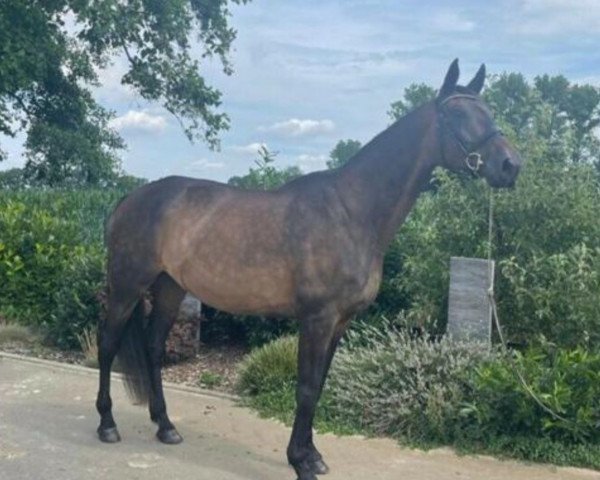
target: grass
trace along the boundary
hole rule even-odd
[[[243,396],[242,401],[243,405],[256,410],[260,417],[277,419],[289,427],[293,424],[295,413],[295,388],[292,384],[275,391],[264,392],[260,394],[252,396]],[[351,435],[360,434],[371,437],[371,433],[362,428],[358,425],[350,423],[345,419],[337,416],[333,416],[328,405],[331,400],[325,391],[318,405],[314,422],[314,426],[316,430],[322,433],[326,432],[341,435]]]
[[[486,454],[505,459],[514,459],[539,463],[546,463],[561,466],[572,466],[600,470],[600,445],[592,444],[570,444],[549,439],[523,436],[507,436],[505,437],[498,437],[487,443],[483,444],[469,442],[463,443],[458,443],[452,446],[460,453],[471,454]]]
[[[4,345],[10,343],[19,343],[28,345],[32,344],[39,343],[40,339],[38,335],[32,332],[32,330],[24,326],[12,323],[0,324],[0,345]]]
[[[200,373],[199,382],[200,386],[211,389],[212,388],[219,386],[223,383],[223,379],[222,375],[208,371]]]
[[[83,333],[76,335],[84,355],[84,359],[83,364],[88,367],[93,368],[98,368],[98,351],[96,339],[97,335],[97,330],[93,327],[83,329]]]

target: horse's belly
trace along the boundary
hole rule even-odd
[[[161,259],[166,271],[187,290],[204,302],[218,309],[234,313],[263,314],[292,314],[293,294],[289,256],[285,247],[284,220],[285,202],[275,203],[271,197],[267,198],[248,196],[247,201],[227,201],[216,202],[210,207],[190,209],[173,213],[164,230],[169,232],[162,242]]]
[[[293,309],[293,293],[289,273],[281,266],[275,265],[245,268],[231,264],[226,259],[221,262],[214,261],[195,262],[182,269],[179,273],[175,275],[184,288],[207,304],[215,308],[232,313],[259,314],[291,314]]]

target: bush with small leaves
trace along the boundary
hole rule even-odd
[[[266,392],[278,391],[294,386],[297,377],[298,337],[290,336],[280,338],[253,351],[245,360],[241,366],[239,375],[238,388],[240,392],[250,395]]]

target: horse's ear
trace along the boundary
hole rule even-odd
[[[485,64],[482,64],[474,77],[471,81],[466,87],[477,94],[481,93],[485,80],[486,74],[486,69]]]
[[[459,75],[458,58],[456,58],[451,64],[445,77],[444,82],[439,92],[439,97],[443,97],[452,93],[455,89],[458,81]]]

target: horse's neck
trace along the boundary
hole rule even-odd
[[[439,162],[440,150],[437,129],[435,106],[431,103],[426,105],[402,118],[372,140],[339,171],[340,193],[349,212],[368,228],[373,228],[376,233],[378,246],[382,251],[389,245],[397,230],[408,214],[426,183],[430,180],[433,169]]]

